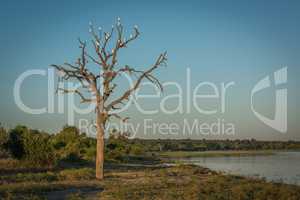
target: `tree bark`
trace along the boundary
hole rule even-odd
[[[97,142],[96,165],[96,178],[100,180],[103,180],[104,176],[104,144],[104,130],[103,126],[99,125],[97,125]]]

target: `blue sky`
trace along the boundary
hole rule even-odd
[[[236,138],[279,139],[300,139],[298,120],[300,115],[299,102],[300,48],[300,21],[300,1],[295,1],[168,1],[96,1],[51,1],[47,2],[37,1],[2,1],[0,9],[0,44],[0,65],[2,69],[0,90],[2,95],[0,121],[10,126],[20,123],[52,132],[56,131],[66,123],[65,114],[46,114],[37,116],[24,113],[15,105],[13,95],[13,86],[16,79],[21,73],[29,69],[45,69],[52,63],[58,64],[74,60],[79,53],[78,49],[77,38],[89,39],[88,28],[89,21],[108,29],[119,15],[125,26],[129,28],[137,24],[142,34],[140,38],[121,56],[122,62],[140,66],[146,66],[152,63],[157,55],[166,50],[168,51],[168,68],[162,68],[158,76],[163,81],[175,80],[184,86],[186,68],[190,66],[192,73],[192,86],[202,81],[208,81],[216,83],[234,81],[237,85],[232,89],[228,102],[228,109],[226,113],[208,117],[208,119],[221,117],[236,124]],[[249,95],[252,87],[263,77],[285,66],[288,66],[288,134],[281,134],[264,125],[251,113]],[[46,88],[46,81],[41,77],[30,80],[23,85],[22,95],[25,102],[36,107],[45,105],[47,95]],[[272,91],[269,98],[263,97],[260,101],[262,111],[272,114]],[[182,115],[176,114],[170,116],[159,116],[164,120],[177,121],[182,119]],[[190,115],[184,116],[191,119],[198,118],[205,120],[207,116],[199,116],[196,112]],[[132,110],[132,120],[145,117]]]

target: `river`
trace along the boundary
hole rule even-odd
[[[257,177],[264,178],[269,181],[280,182],[291,184],[295,184],[300,185],[300,152],[278,152],[273,155],[246,156],[236,157],[200,157],[188,158],[180,159],[180,161],[186,163],[190,163],[201,166],[209,168],[216,171],[222,171],[226,173],[251,177]]]

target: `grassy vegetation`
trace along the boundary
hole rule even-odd
[[[11,183],[30,182],[42,182],[61,181],[68,180],[72,181],[81,180],[90,180],[94,178],[94,170],[90,168],[82,168],[78,169],[66,169],[58,171],[35,172],[17,173],[8,175],[4,175],[0,176],[0,183]]]
[[[274,155],[276,151],[272,150],[261,150],[259,151],[167,151],[159,153],[158,155],[163,158],[182,158],[201,157],[212,157],[237,156],[235,157],[244,156],[251,156],[270,155]]]
[[[286,200],[296,200],[300,199],[300,187],[298,186],[276,183],[268,183],[260,179],[252,179],[235,176],[226,175],[212,171],[206,168],[190,165],[178,165],[171,167],[154,167],[146,168],[142,166],[138,168],[134,168],[129,166],[121,168],[106,168],[105,180],[100,182],[94,179],[94,172],[92,168],[87,167],[75,168],[71,169],[51,170],[46,172],[10,174],[1,175],[0,182],[0,199],[89,199],[119,200],[128,199],[159,199],[163,200],[180,199],[195,200],[193,199],[208,200],[228,200],[232,199],[245,200],[250,200],[254,199],[263,200],[267,199]]]
[[[225,199],[238,199],[242,200],[259,199],[263,200],[268,199],[299,199],[300,191],[300,187],[281,184],[267,183],[263,180],[249,179],[237,176],[229,176],[216,173],[204,168],[186,165],[182,165],[174,167],[154,170],[132,174],[133,173],[124,173],[116,176],[117,181],[111,181],[107,183],[105,189],[101,195],[105,199],[161,199],[165,200],[178,199]]]

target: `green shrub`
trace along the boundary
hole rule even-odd
[[[38,132],[39,131],[29,131],[23,135],[23,142],[24,146],[25,156],[24,155],[25,160],[37,166],[46,166],[50,167],[56,164],[56,157],[54,151],[54,149],[50,141],[50,136],[46,134]]]
[[[14,158],[20,159],[24,157],[25,153],[23,141],[23,135],[29,131],[27,127],[23,126],[17,126],[9,132],[9,136],[7,144],[7,148]]]
[[[145,151],[143,147],[144,146],[142,146],[138,144],[131,144],[130,149],[130,154],[135,155],[141,155],[145,153]]]
[[[114,133],[110,135],[109,139],[106,145],[105,159],[107,160],[116,161],[128,161],[128,158],[131,156],[141,155],[145,153],[145,149],[143,145],[137,142],[129,140],[128,138],[129,134],[122,134],[115,131]]]
[[[96,156],[96,145],[92,145],[94,146],[90,146],[90,147],[85,149],[84,159],[90,161],[94,161]]]
[[[9,157],[9,153],[7,148],[9,137],[9,135],[7,131],[2,127],[0,127],[0,158],[7,158]]]
[[[8,140],[7,144],[7,148],[14,158],[21,159],[30,164],[36,166],[53,166],[56,161],[54,150],[50,142],[50,137],[48,134],[39,132],[35,130],[31,130],[24,126],[17,126],[9,132]]]
[[[53,144],[56,149],[60,149],[65,147],[70,143],[72,143],[78,140],[79,136],[80,136],[79,131],[76,127],[70,126],[64,126],[62,130],[53,137]]]
[[[129,147],[124,139],[116,138],[109,138],[108,144],[106,145],[105,152],[105,158],[106,160],[117,161],[122,161],[124,160],[124,156],[129,154]]]
[[[80,134],[78,129],[75,127],[69,126],[65,126],[62,131],[61,131],[52,138],[52,143],[60,159],[68,161],[78,161],[90,156],[90,155],[86,156],[88,149],[92,146],[95,146],[95,142],[94,145],[93,144],[93,139],[87,138],[85,134]]]
[[[9,135],[7,131],[2,127],[0,127],[0,148],[3,149],[4,149],[7,144],[9,137]]]

